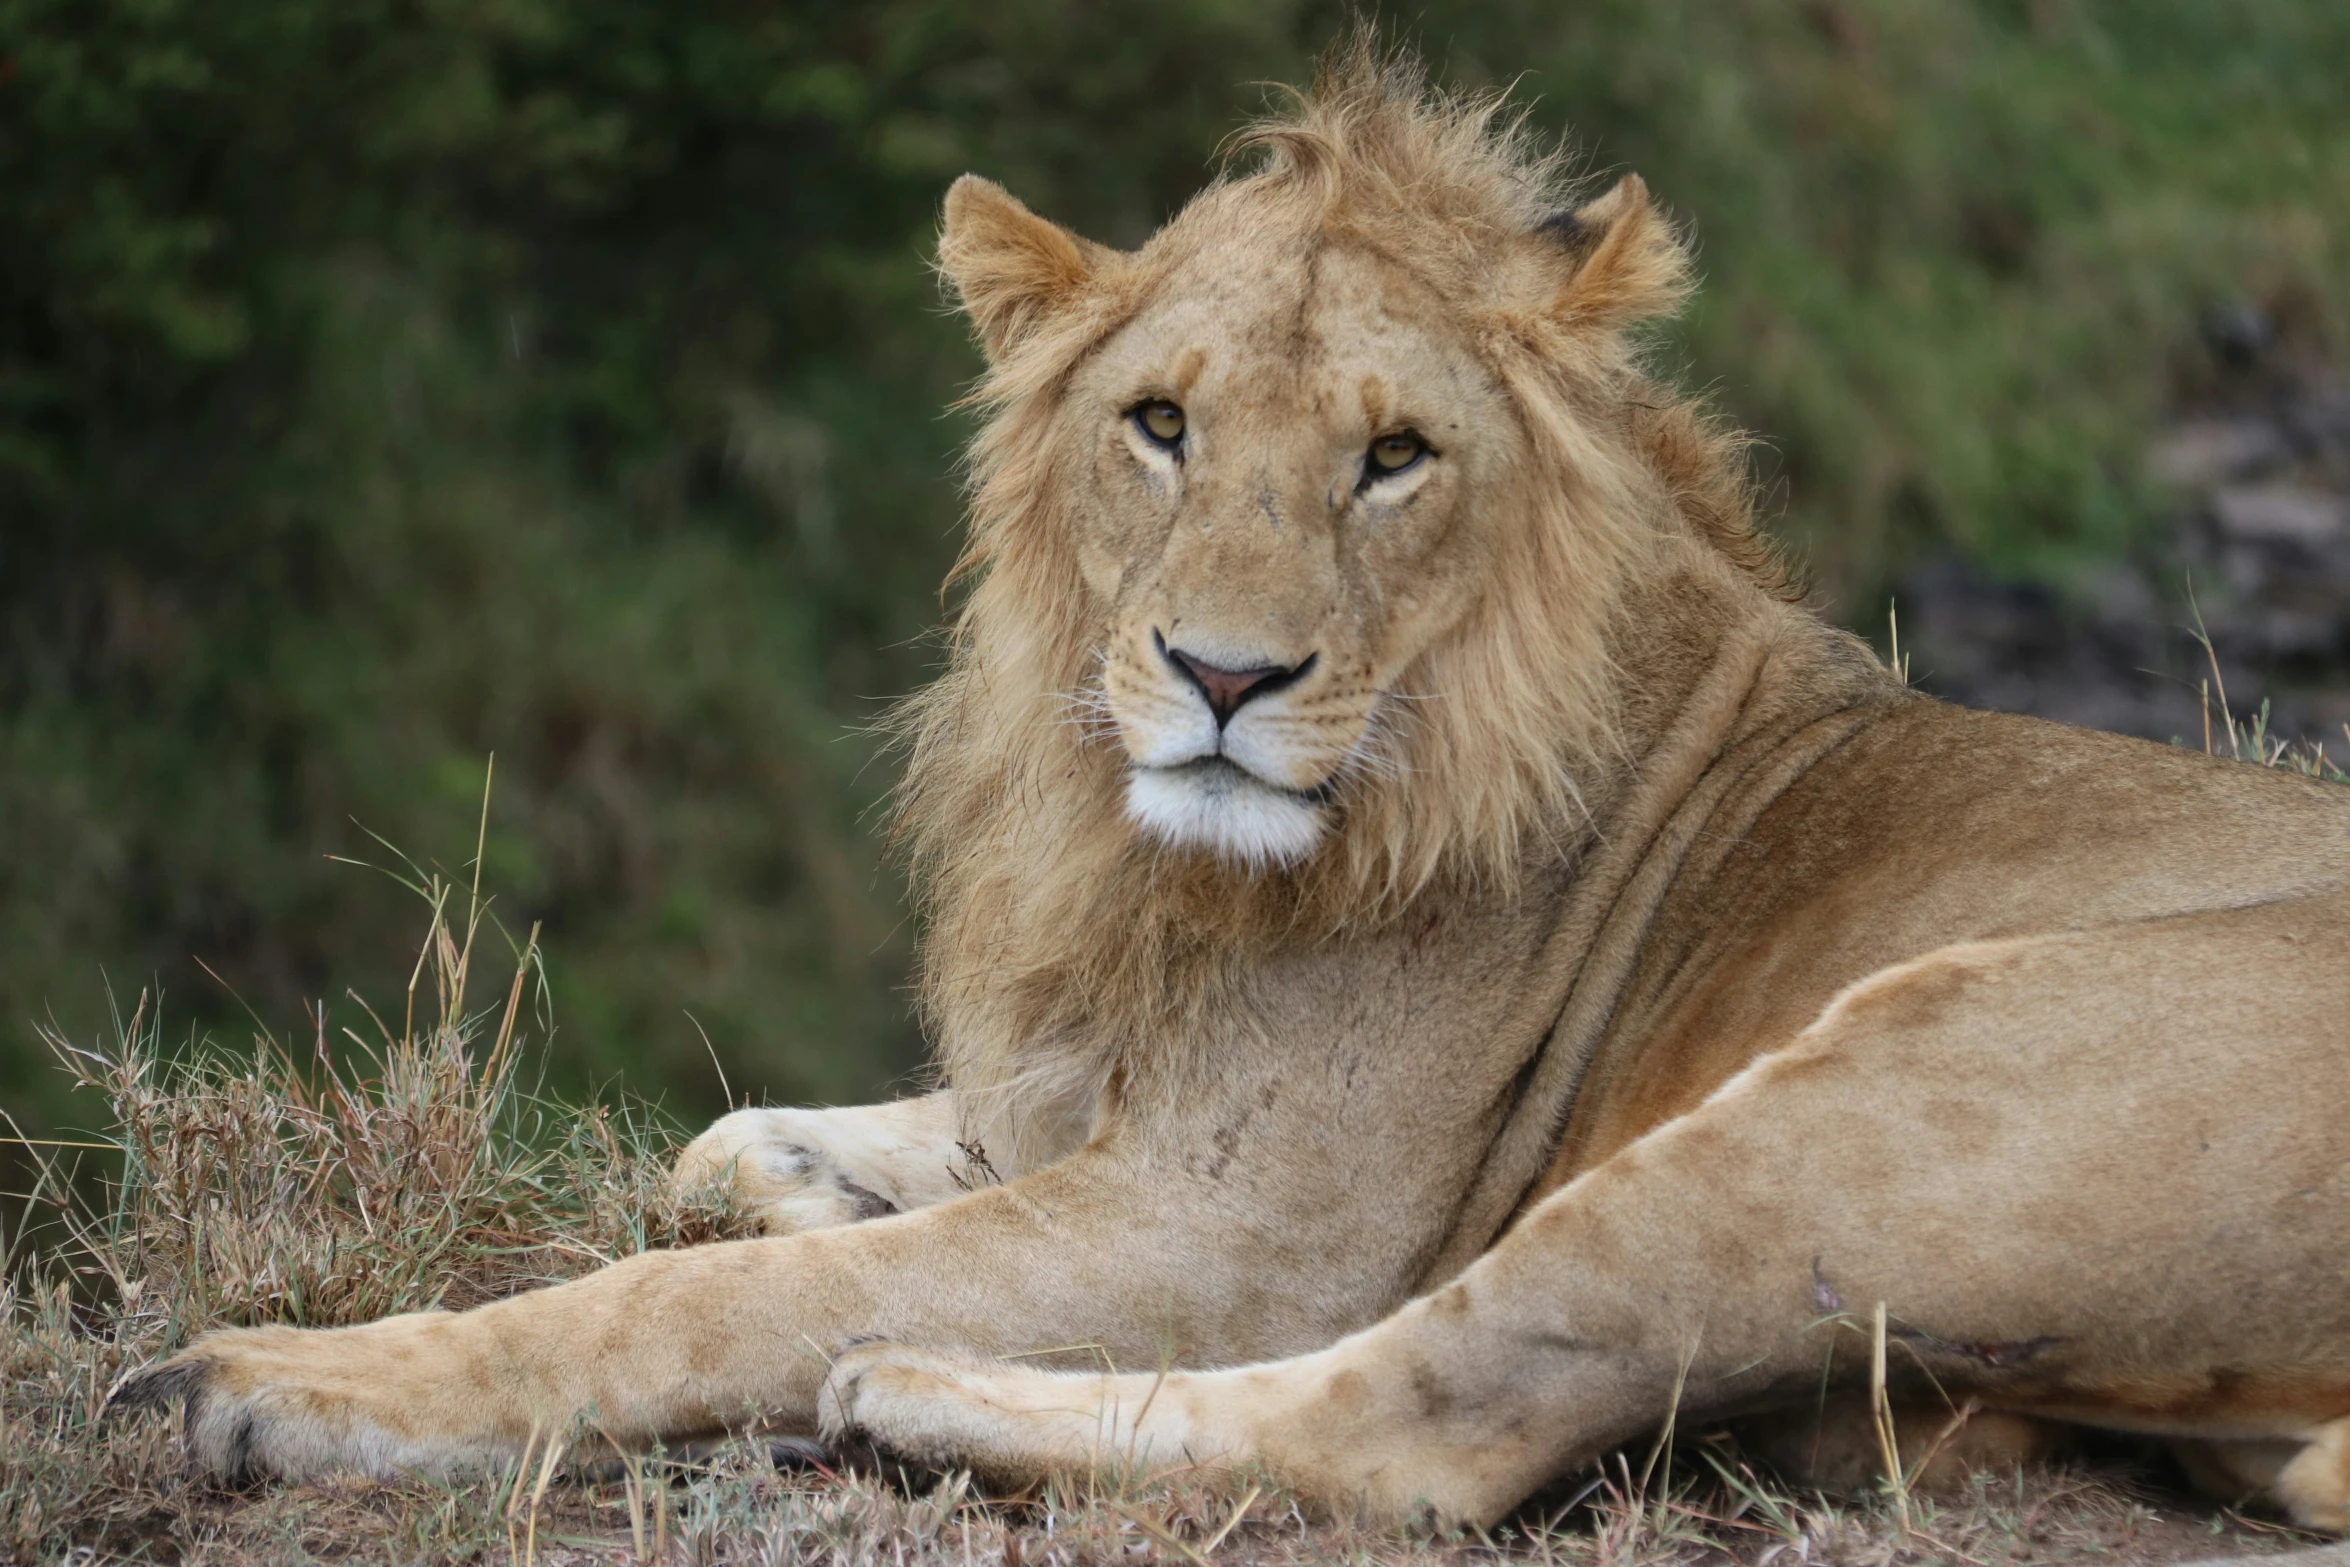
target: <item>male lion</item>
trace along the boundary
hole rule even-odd
[[[1257,1459],[1306,1494],[1371,1515],[1491,1520],[1545,1481],[1666,1420],[1807,1407],[1866,1376],[1880,1311],[1897,1393],[1932,1404],[2200,1439],[2213,1466],[2323,1528],[2350,1523],[2350,791],[2130,740],[1948,707],[1907,690],[1862,645],[1793,603],[1751,523],[1740,445],[1643,371],[1626,333],[1683,295],[1686,254],[1635,178],[1578,208],[1490,101],[1447,99],[1358,44],[1293,111],[1246,134],[1256,170],[1215,183],[1137,253],[1084,242],[973,176],[948,192],[940,259],[988,354],[963,611],[949,669],[911,704],[902,818],[927,899],[924,993],[949,1089],[879,1108],[736,1112],[686,1150],[683,1175],[723,1177],[767,1219],[769,1238],[638,1256],[582,1280],[457,1314],[426,1312],[336,1331],[222,1331],[127,1382],[124,1400],[185,1399],[192,1452],[216,1472],[442,1469],[495,1462],[572,1423],[627,1446],[756,1426],[859,1433],[892,1450],[1013,1478],[1111,1456],[1146,1467]],[[1083,1343],[1136,1370],[1120,1376],[994,1358]]]

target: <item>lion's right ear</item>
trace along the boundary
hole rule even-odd
[[[1548,254],[1545,314],[1563,326],[1615,329],[1643,319],[1673,313],[1690,290],[1691,266],[1687,249],[1638,176],[1626,174],[1612,189],[1582,207],[1554,214],[1532,236]]]
[[[967,173],[956,180],[946,195],[939,251],[940,268],[953,285],[990,361],[998,362],[1037,327],[1081,295],[1115,253],[1037,215],[993,181]]]

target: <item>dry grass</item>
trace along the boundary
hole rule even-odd
[[[100,1423],[103,1396],[117,1376],[213,1327],[269,1321],[328,1327],[438,1305],[458,1308],[576,1275],[648,1247],[692,1244],[747,1233],[715,1194],[673,1194],[665,1178],[676,1130],[642,1107],[564,1106],[536,1098],[520,1080],[534,1026],[524,1007],[538,972],[535,940],[521,944],[497,1004],[470,1011],[469,982],[490,923],[476,889],[426,877],[413,884],[430,906],[429,930],[395,1026],[354,997],[370,1028],[330,1037],[323,1007],[299,1050],[263,1030],[241,1058],[208,1049],[175,1060],[144,997],[101,1049],[49,1037],[63,1067],[108,1109],[109,1143],[49,1147],[0,1276],[0,1560],[43,1560],[77,1547],[182,1555],[233,1518],[266,1530],[294,1527],[303,1509],[285,1496],[232,1501],[190,1488],[155,1429]],[[427,1510],[445,1523],[467,1517],[461,1490]],[[112,1155],[93,1179],[69,1161],[92,1151]]]
[[[102,1418],[115,1378],[214,1326],[271,1321],[326,1326],[439,1304],[459,1307],[566,1278],[637,1250],[722,1239],[745,1231],[716,1194],[671,1194],[662,1176],[681,1130],[644,1109],[558,1106],[526,1091],[519,1066],[546,1031],[535,939],[512,945],[512,974],[492,1004],[469,1011],[468,988],[488,924],[478,892],[419,875],[430,927],[396,1025],[359,1003],[370,1028],[332,1038],[321,1008],[299,1050],[263,1031],[248,1054],[169,1057],[144,1000],[103,1049],[51,1038],[65,1069],[108,1107],[110,1142],[49,1150],[24,1228],[0,1253],[0,1562],[840,1562],[895,1567],[1038,1567],[1477,1563],[2017,1564],[2087,1559],[2158,1563],[2285,1546],[2304,1536],[2157,1491],[2128,1468],[1982,1476],[1961,1500],[1892,1493],[1846,1502],[1793,1493],[1754,1471],[1725,1433],[1680,1433],[1665,1452],[1624,1454],[1535,1501],[1491,1534],[1401,1537],[1311,1517],[1270,1486],[1187,1479],[1134,1486],[1078,1481],[1019,1498],[980,1498],[963,1477],[878,1477],[782,1463],[760,1442],[588,1473],[531,1463],[472,1483],[339,1484],[226,1491],[190,1479],[168,1421]],[[2214,748],[2265,764],[2341,777],[2322,753],[2280,746],[2223,710]],[[102,1149],[109,1167],[86,1180],[69,1161]]]
[[[2230,703],[2218,655],[2198,607],[2193,612],[2192,636],[2205,653],[2209,674],[2197,686],[2202,722],[2202,749],[2208,754],[2335,782],[2350,783],[2350,772],[2330,755],[2325,741],[2302,737],[2279,737],[2268,732],[2270,705],[2265,699],[2249,718],[2238,716]],[[2343,725],[2343,739],[2350,742],[2350,722]],[[2350,751],[2345,752],[2345,762],[2350,764]]]

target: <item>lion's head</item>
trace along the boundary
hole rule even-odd
[[[949,192],[940,259],[988,354],[965,575],[974,579],[947,674],[910,707],[915,746],[902,808],[934,912],[929,991],[951,1063],[966,1012],[1030,992],[1000,1024],[1031,1040],[1080,1027],[1053,996],[1181,998],[1186,960],[1270,922],[1331,927],[1392,912],[1448,875],[1506,884],[1532,851],[1580,833],[1584,784],[1612,762],[1618,692],[1610,639],[1614,606],[1671,541],[1705,540],[1763,571],[1734,444],[1641,376],[1625,329],[1674,306],[1687,281],[1686,252],[1635,177],[1578,205],[1559,157],[1537,153],[1495,100],[1431,94],[1413,65],[1381,60],[1366,39],[1335,56],[1311,95],[1239,138],[1253,171],[1218,180],[1135,253],[1082,240],[973,175]]]

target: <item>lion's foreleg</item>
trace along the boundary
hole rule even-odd
[[[641,1445],[761,1425],[808,1405],[822,1370],[822,1347],[787,1340],[772,1303],[805,1294],[803,1251],[811,1236],[642,1254],[584,1279],[458,1313],[415,1313],[331,1331],[268,1327],[209,1333],[180,1354],[127,1380],[116,1396],[118,1406],[185,1401],[189,1454],[200,1471],[228,1478],[354,1470],[388,1478],[405,1471],[447,1473],[480,1467],[550,1440]]]
[[[1608,1221],[1597,1226],[1521,1228],[1456,1282],[1322,1351],[1271,1363],[1200,1372],[1063,1373],[885,1344],[862,1346],[841,1358],[822,1396],[826,1431],[867,1437],[888,1451],[931,1464],[963,1466],[1008,1483],[1068,1469],[1150,1474],[1199,1467],[1262,1466],[1303,1496],[1342,1514],[1385,1523],[1419,1517],[1480,1524],[1500,1515],[1554,1473],[1663,1423],[1691,1366],[1710,1383],[1753,1371],[1702,1353],[1688,1297],[1660,1300],[1641,1276],[1614,1277],[1576,1256]]]
[[[210,1473],[304,1475],[336,1469],[452,1471],[511,1456],[552,1435],[633,1447],[742,1429],[813,1430],[818,1390],[837,1351],[860,1335],[1020,1352],[1090,1342],[1133,1364],[1173,1339],[1201,1358],[1238,1359],[1314,1333],[1313,1322],[1227,1309],[1262,1263],[1233,1243],[1213,1213],[1172,1194],[1155,1164],[1083,1154],[1028,1179],[891,1219],[782,1237],[639,1255],[585,1278],[464,1312],[416,1314],[329,1332],[274,1328],[216,1333],[125,1383],[122,1403],[186,1401],[193,1456]]]
[[[1429,1317],[1425,1300],[1327,1350],[1277,1362],[1213,1371],[1098,1374],[1039,1371],[973,1356],[875,1343],[844,1354],[825,1385],[821,1409],[827,1436],[868,1438],[889,1453],[939,1467],[964,1467],[1006,1485],[1072,1470],[1132,1477],[1261,1467],[1305,1498],[1339,1514],[1382,1523],[1428,1516],[1443,1522],[1489,1521],[1528,1493],[1578,1444],[1591,1451],[1642,1430],[1659,1383],[1650,1366],[1615,1353],[1573,1349],[1556,1339],[1468,1333]]]

